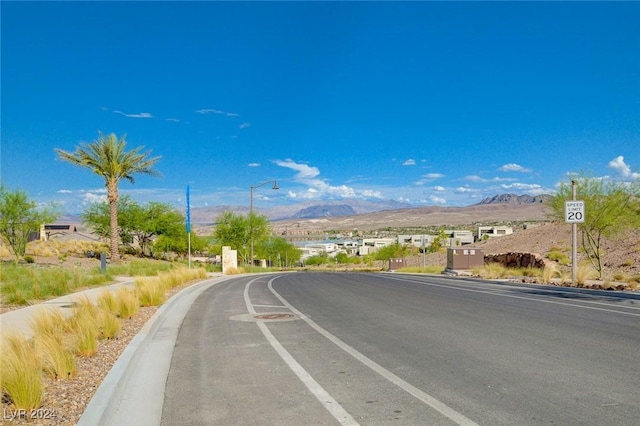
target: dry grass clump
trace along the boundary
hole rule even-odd
[[[66,319],[59,310],[55,309],[47,310],[41,308],[38,313],[30,319],[29,324],[30,328],[36,336],[42,335],[43,336],[57,336],[60,340],[66,328]]]
[[[83,357],[88,357],[92,356],[96,353],[98,344],[97,340],[99,334],[97,324],[97,310],[92,306],[90,308],[85,305],[74,308],[74,313],[68,321],[68,329],[74,337],[73,348],[75,353]]]
[[[121,318],[126,318],[130,319],[135,315],[139,308],[140,304],[137,296],[135,292],[124,287],[120,287],[116,293],[116,297],[118,309],[118,316]]]
[[[231,275],[242,274],[246,271],[241,267],[235,267],[237,268],[230,267],[232,268],[227,268],[225,272],[224,271],[225,275]]]
[[[159,277],[146,277],[135,279],[136,292],[140,305],[144,307],[151,306],[158,306],[165,302],[165,293],[168,288]]]
[[[592,280],[597,278],[598,274],[590,263],[584,263],[579,265],[576,271],[576,281],[578,285],[585,285],[588,280]]]
[[[115,296],[113,292],[108,290],[105,290],[98,296],[97,301],[98,307],[103,310],[109,312],[116,314],[118,313],[118,303]]]
[[[70,378],[74,377],[76,373],[75,359],[72,352],[68,350],[62,338],[58,335],[44,334],[39,334],[34,339],[35,349],[42,363],[43,371],[53,379]]]
[[[554,264],[548,264],[550,263],[546,264],[542,272],[542,279],[543,283],[548,283],[546,284],[552,283],[552,279],[559,275],[559,271],[558,270]]]
[[[8,334],[3,337],[0,349],[0,377],[2,377],[2,387],[10,397],[13,407],[17,410],[30,410],[40,407],[43,393],[42,365],[32,343],[23,334]]]
[[[97,323],[98,329],[100,333],[99,338],[108,340],[116,338],[119,333],[121,329],[121,325],[119,320],[115,313],[104,309],[100,309],[98,313],[97,319]]]
[[[64,257],[70,255],[81,257],[85,257],[87,252],[92,251],[96,253],[104,252],[108,252],[108,246],[104,243],[89,241],[74,240],[66,241],[52,239],[47,241],[33,241],[27,245],[27,254],[44,257]]]

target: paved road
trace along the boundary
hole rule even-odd
[[[571,291],[395,274],[296,273],[265,276],[244,276],[221,283],[204,291],[192,306],[181,327],[168,376],[161,424],[260,425],[325,425],[348,424],[377,425],[531,425],[640,425],[640,301]]]

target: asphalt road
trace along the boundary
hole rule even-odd
[[[243,276],[209,288],[194,302],[182,325],[175,348],[166,387],[162,425],[334,425],[338,424],[395,425],[640,425],[640,301],[554,288],[529,287],[399,274],[293,273],[277,275]]]

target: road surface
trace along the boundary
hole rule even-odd
[[[194,302],[180,329],[168,377],[162,416],[163,425],[336,425],[341,424],[360,425],[640,425],[640,300],[585,293],[569,289],[534,287],[416,275],[348,273],[300,273],[239,277],[209,288]]]

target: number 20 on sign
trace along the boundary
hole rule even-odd
[[[565,201],[565,223],[583,223],[585,220],[585,205],[584,201],[579,201],[576,200],[572,201]]]

